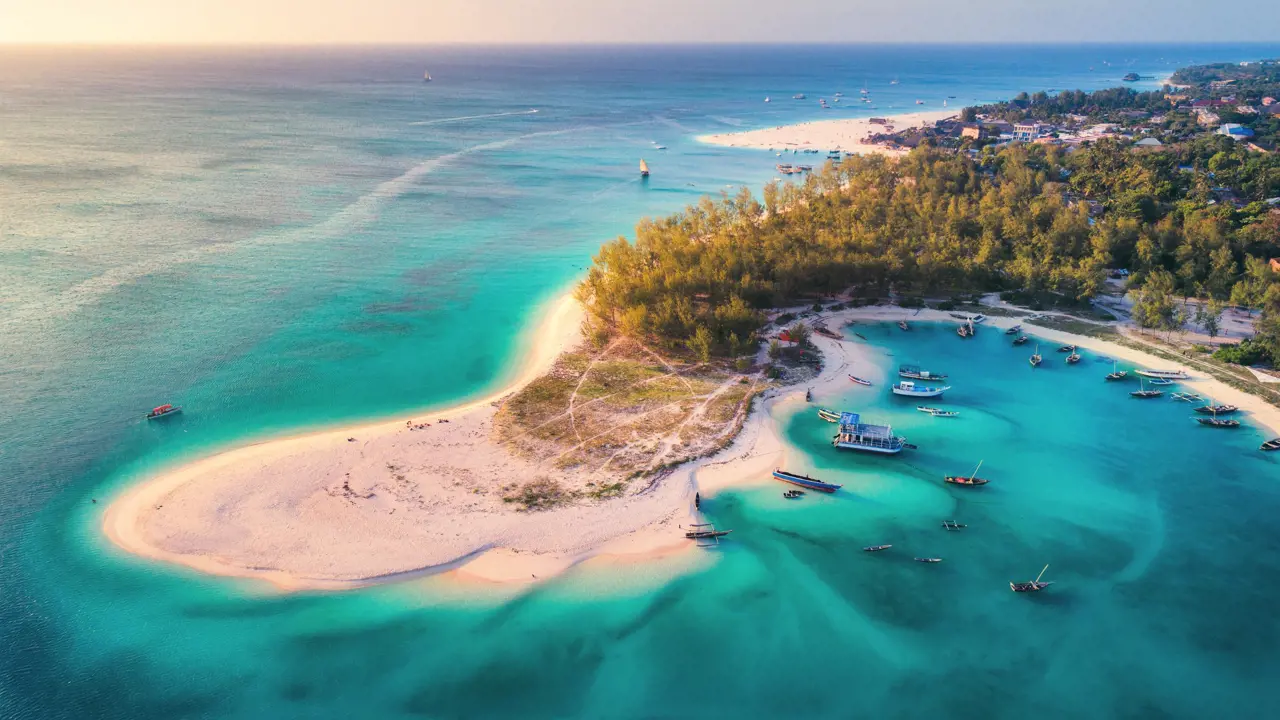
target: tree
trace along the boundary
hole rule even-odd
[[[977,108],[970,106],[962,109],[961,114],[961,122],[971,123],[977,121]]]
[[[1206,333],[1210,337],[1211,341],[1217,337],[1221,330],[1221,316],[1225,307],[1220,300],[1211,299],[1198,305],[1195,315],[1195,321]]]
[[[776,361],[781,357],[783,349],[781,343],[775,339],[770,341],[767,352],[768,357],[772,361]]]
[[[1144,285],[1135,292],[1135,301],[1132,312],[1132,318],[1139,327],[1160,330],[1171,331],[1181,327],[1183,319],[1176,306],[1174,293],[1175,283],[1172,274],[1164,270],[1157,270],[1149,275]]]
[[[797,322],[788,328],[788,333],[792,341],[798,346],[804,347],[808,345],[811,337],[811,330],[807,324],[803,322]]]
[[[703,362],[709,361],[712,355],[714,344],[714,340],[711,332],[707,327],[699,325],[694,334],[687,342],[689,347],[699,358]]]

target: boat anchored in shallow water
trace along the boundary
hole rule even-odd
[[[894,545],[888,544],[881,545],[869,546],[863,548],[863,552],[880,552],[889,549]]]
[[[1127,376],[1127,371],[1118,371],[1115,361],[1113,363],[1113,372],[1105,376],[1106,381],[1116,381],[1125,379]]]
[[[832,444],[836,448],[888,454],[899,454],[907,445],[905,438],[894,435],[891,426],[866,424],[861,423],[859,413],[841,413],[839,432],[833,438]]]
[[[871,386],[873,382],[850,374],[848,376],[851,381],[857,384],[865,386]]]
[[[948,375],[940,373],[935,373],[921,369],[918,365],[903,365],[899,367],[898,373],[900,377],[917,380],[945,380]]]
[[[977,477],[977,473],[984,461],[980,461],[974,472],[969,476],[944,476],[944,482],[952,484],[967,486],[979,486],[987,484],[989,481],[986,479]]]
[[[809,489],[829,493],[833,493],[842,487],[841,485],[828,483],[806,476],[793,473],[776,468],[772,475],[775,479]]]
[[[1139,399],[1151,399],[1162,396],[1165,392],[1161,390],[1149,389],[1145,388],[1145,382],[1140,383],[1140,390],[1129,392],[1130,396]]]
[[[1040,353],[1038,345],[1037,345],[1035,353],[1031,356],[1029,360],[1030,364],[1032,368],[1038,367],[1042,364],[1043,360],[1042,356]]]
[[[948,386],[932,386],[918,385],[912,381],[901,381],[891,386],[892,394],[909,397],[921,397],[925,398],[934,397],[939,397],[952,387]]]
[[[823,408],[818,410],[818,415],[821,419],[831,423],[838,423],[841,417],[840,413]]]
[[[1038,592],[1054,584],[1052,581],[1041,582],[1041,578],[1049,565],[1046,565],[1042,570],[1035,580],[1027,582],[1010,582],[1010,587],[1012,591],[1017,593]]]
[[[165,404],[154,408],[145,416],[149,420],[154,420],[182,413],[182,407],[169,404]]]
[[[952,411],[926,406],[917,406],[917,410],[928,414],[934,417],[955,417],[959,415],[958,411]]]
[[[1150,379],[1161,380],[1184,380],[1189,379],[1189,375],[1183,370],[1170,371],[1164,370],[1139,369],[1135,371],[1137,375]]]

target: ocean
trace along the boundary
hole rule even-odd
[[[963,417],[934,421],[875,392],[829,399],[909,428],[922,451],[893,461],[833,454],[824,441],[830,427],[805,414],[787,420],[787,437],[810,468],[847,481],[841,496],[785,504],[773,486],[725,493],[708,502],[713,520],[736,531],[707,567],[684,574],[656,567],[618,569],[618,578],[576,572],[514,597],[463,597],[429,580],[345,593],[278,595],[252,583],[206,577],[122,555],[99,532],[104,499],[143,473],[239,443],[474,398],[513,373],[532,317],[583,273],[600,242],[629,233],[637,221],[743,185],[757,190],[774,175],[772,153],[703,146],[695,136],[825,118],[940,109],[1037,90],[1112,87],[1126,71],[1161,77],[1188,63],[1275,57],[1279,46],[868,46],[653,48],[0,49],[0,521],[0,718],[345,717],[815,717],[1010,717],[1038,708],[1058,717],[1209,716],[1258,709],[1277,664],[1267,599],[1276,585],[1275,461],[1255,454],[1258,431],[1204,432],[1173,402],[1132,403],[1098,381],[1102,365],[1032,373],[990,333],[958,351],[947,331],[872,335],[887,367],[902,357],[947,363]],[[993,485],[966,493],[935,481],[983,461]],[[1012,595],[1006,582],[1031,578],[1045,562],[1058,585],[1034,599]],[[174,422],[146,424],[141,415],[163,401],[187,408]],[[946,556],[936,567],[909,562],[908,547]],[[816,100],[840,91],[850,106],[823,112]],[[865,556],[859,547],[883,540],[903,553]],[[971,528],[947,535],[936,524],[955,515]],[[866,86],[877,109],[853,101]]]

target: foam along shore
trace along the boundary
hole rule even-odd
[[[521,512],[503,504],[494,490],[513,478],[531,478],[537,468],[489,440],[496,400],[550,369],[559,352],[575,344],[582,314],[571,300],[557,303],[540,325],[523,373],[509,386],[482,400],[412,418],[431,425],[410,431],[404,419],[274,440],[224,452],[143,480],[112,501],[104,518],[104,531],[115,544],[135,554],[215,574],[264,579],[284,589],[341,589],[438,573],[466,582],[529,583],[548,578],[580,563],[611,564],[639,562],[693,550],[681,528],[694,520],[694,492],[711,499],[719,490],[767,482],[776,466],[804,470],[780,436],[778,418],[802,408],[806,386],[817,404],[847,389],[849,373],[883,384],[891,371],[873,366],[867,344],[813,336],[826,359],[821,374],[803,387],[774,388],[761,396],[732,444],[714,455],[693,461],[651,481],[642,492],[615,499],[574,504],[540,512]],[[1169,369],[1171,363],[1119,344],[1027,324],[1027,330],[1044,341],[1075,345],[1145,367]],[[1280,434],[1280,409],[1211,378],[1192,378],[1186,386],[1247,411],[1252,419]],[[851,309],[821,315],[830,328],[865,321],[957,321],[944,312],[882,306]],[[983,327],[1006,328],[1022,321],[1012,317],[991,317]],[[412,482],[395,478],[401,473],[414,475]]]
[[[797,150],[812,149],[863,154],[898,154],[903,152],[880,145],[863,144],[862,140],[874,134],[886,132],[889,127],[896,131],[925,126],[956,115],[952,110],[907,113],[881,117],[886,123],[873,123],[870,118],[856,118],[821,120],[763,129],[699,136],[698,141],[721,146],[776,150]]]

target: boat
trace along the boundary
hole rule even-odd
[[[719,538],[730,534],[733,530],[726,530],[720,531],[712,529],[713,530],[693,530],[685,532],[685,537],[689,539],[706,539]]]
[[[871,386],[872,382],[868,380],[857,377],[850,374],[848,376],[851,381],[857,384],[865,386]]]
[[[1039,351],[1038,344],[1035,353],[1030,358],[1030,364],[1033,368],[1041,365],[1043,359]]]
[[[950,530],[954,530],[963,529],[968,526],[951,520],[943,520],[941,526],[945,529]]]
[[[1117,363],[1113,362],[1113,372],[1105,376],[1106,381],[1116,381],[1121,380],[1127,377],[1127,371],[1119,371],[1115,368]]]
[[[931,386],[917,385],[912,381],[901,381],[891,386],[892,393],[896,395],[911,397],[939,397],[946,391],[952,388],[949,386]]]
[[[1077,346],[1073,345],[1066,345],[1059,347],[1057,351],[1061,353],[1064,352],[1069,353],[1073,353],[1077,350]]]
[[[921,369],[919,366],[911,365],[900,365],[898,372],[899,376],[910,379],[921,380],[945,380],[948,375],[940,373],[934,373],[930,371]]]
[[[957,334],[962,338],[968,338],[974,336],[974,332],[970,324],[966,324],[958,327]]]
[[[917,406],[917,410],[931,415],[935,417],[954,417],[959,415],[958,411],[949,411],[937,408],[926,406]]]
[[[954,484],[968,486],[978,486],[987,484],[989,481],[986,479],[977,477],[977,473],[984,461],[980,462],[971,476],[944,476],[944,482]]]
[[[1024,344],[1029,341],[1029,337],[1025,335],[1021,335],[1015,339],[1012,344],[1015,346],[1019,346]]]
[[[183,409],[179,406],[175,406],[171,404],[164,404],[154,408],[145,416],[149,420],[153,420],[181,413]]]
[[[1207,405],[1193,409],[1195,412],[1203,414],[1210,414],[1214,415],[1235,413],[1240,409],[1236,406],[1230,405]]]
[[[1222,419],[1214,417],[1210,418],[1199,417],[1201,418],[1192,418],[1202,425],[1211,427],[1222,428],[1237,428],[1241,425],[1240,421],[1232,419]]]
[[[1140,399],[1150,399],[1162,396],[1165,392],[1161,390],[1148,390],[1145,386],[1145,381],[1140,386],[1140,391],[1133,391],[1129,393],[1132,397]]]
[[[915,102],[916,105],[922,105],[926,103],[923,100],[917,99]]]
[[[1081,356],[1077,353],[1073,352],[1065,358],[1066,364],[1075,364],[1081,360]]]
[[[765,103],[770,103],[771,101],[770,97],[766,96],[766,97],[764,100]]]
[[[1189,375],[1185,371],[1181,370],[1172,371],[1140,369],[1135,371],[1136,374],[1146,378],[1164,380],[1184,380],[1189,379]]]
[[[657,150],[661,151],[663,150],[667,150],[667,146],[654,143],[654,149]]]
[[[898,85],[900,81],[899,80],[899,79],[895,77],[894,79],[890,81],[889,85]]]
[[[878,552],[883,551],[894,547],[890,544],[881,545],[869,546],[863,548],[863,552]]]
[[[832,444],[835,448],[887,454],[898,454],[908,446],[904,437],[894,435],[892,426],[867,424],[861,422],[859,413],[842,413],[840,423],[839,432],[833,437]]]
[[[1176,392],[1171,395],[1171,399],[1189,402],[1200,402],[1205,399],[1197,393],[1187,392]]]
[[[795,490],[788,490],[783,493],[783,497],[787,499],[798,499],[805,494],[803,491]]]
[[[1022,327],[1021,325],[1015,325],[1015,326],[1008,328],[1005,332],[1006,335],[1017,335],[1021,333]]]
[[[1259,449],[1265,452],[1269,452],[1277,450],[1280,450],[1280,437],[1266,441],[1261,444]]]
[[[984,322],[988,318],[983,314],[979,314],[968,318],[971,324],[980,324]]]
[[[640,176],[643,178],[649,177],[650,171],[645,160],[641,159],[640,162]]]
[[[927,563],[939,563],[943,560],[940,558],[933,558],[917,557],[913,559],[918,562]]]
[[[910,329],[908,323],[904,320],[900,320],[897,324],[900,329],[904,331],[908,331]]]
[[[1042,577],[1048,566],[1047,564],[1042,570],[1035,580],[1027,582],[1010,582],[1010,587],[1013,592],[1023,593],[1030,592],[1037,592],[1042,590],[1053,584],[1053,581],[1042,582],[1040,578]]]
[[[1148,381],[1148,385],[1149,384],[1153,386],[1170,386],[1175,384],[1175,381],[1167,379],[1153,379]]]
[[[433,79],[429,71],[425,71],[427,72],[424,72],[424,76],[423,81],[426,82],[432,82]]]
[[[793,99],[798,100],[802,100],[806,99],[806,95],[802,93],[798,93],[793,96]]]
[[[833,423],[838,423],[840,419],[840,413],[835,412],[827,409],[818,409],[818,416],[825,421]]]
[[[809,489],[815,490],[828,493],[833,493],[842,487],[841,485],[828,483],[806,476],[788,472],[776,468],[772,474],[775,479]]]

